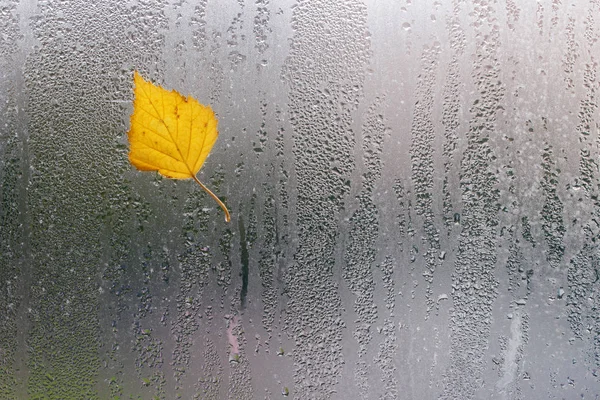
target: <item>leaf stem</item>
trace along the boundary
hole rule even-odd
[[[200,185],[202,189],[203,189],[216,201],[223,210],[225,214],[225,220],[226,222],[230,222],[230,214],[227,208],[223,202],[210,190],[203,184],[199,181],[195,175],[191,176],[199,186]]]

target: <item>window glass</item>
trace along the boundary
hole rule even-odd
[[[501,399],[596,398],[600,392],[600,170],[599,0],[551,1],[278,0],[103,0],[1,0],[0,15],[0,399],[279,399]],[[133,168],[128,159],[134,71],[155,83],[211,106],[219,119],[219,137],[197,177],[228,205],[233,219],[227,224],[218,205],[191,180],[174,180]]]

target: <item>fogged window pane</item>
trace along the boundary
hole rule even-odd
[[[2,0],[0,10],[0,399],[277,399],[594,399],[600,392],[600,217],[599,2],[463,1],[230,1],[180,0],[30,1]],[[213,108],[219,120],[219,138],[198,176],[232,211],[232,222],[225,223],[221,208],[191,180],[173,180],[137,170],[128,162],[128,135],[135,69],[158,85],[190,95]]]

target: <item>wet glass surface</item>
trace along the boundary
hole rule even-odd
[[[280,399],[597,399],[600,392],[600,170],[599,1],[372,1],[174,0],[34,1],[0,0],[0,399]],[[233,221],[225,224],[221,209],[190,180],[171,180],[133,168],[126,157],[134,69],[161,86],[193,96],[216,110],[221,134],[198,177],[229,205]]]

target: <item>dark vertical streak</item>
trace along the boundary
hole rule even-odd
[[[246,234],[243,219],[240,215],[239,220],[240,246],[241,250],[242,276],[242,287],[240,296],[241,306],[242,310],[245,306],[248,287],[249,261],[249,256],[246,239]]]

